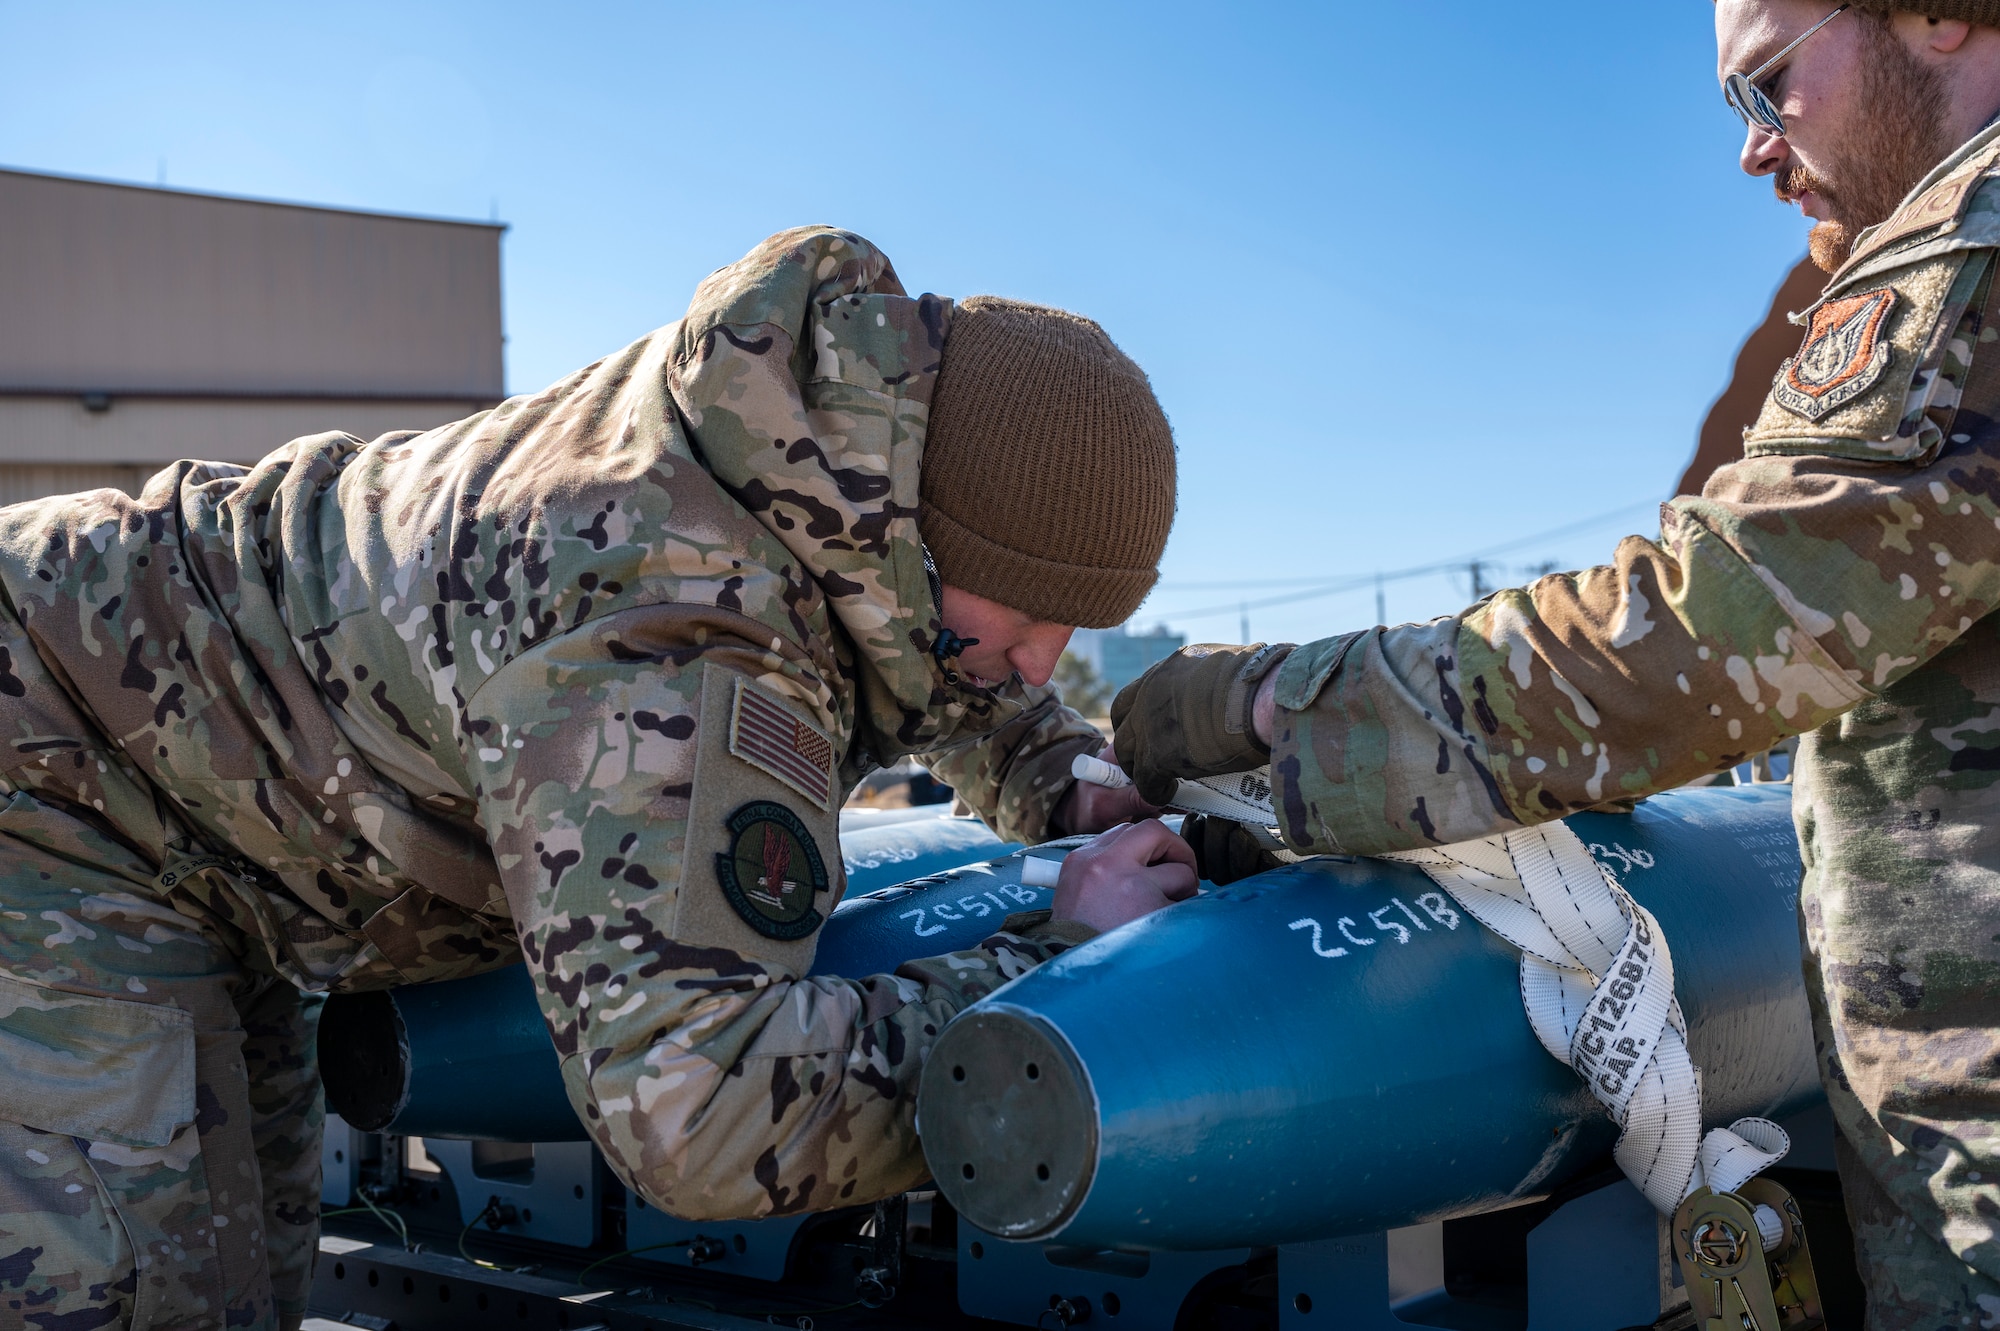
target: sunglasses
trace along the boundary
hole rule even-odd
[[[1725,99],[1748,128],[1759,128],[1782,137],[1786,131],[1783,118],[1771,100],[1758,85],[1769,77],[1785,59],[1805,41],[1849,8],[1849,4],[1842,4],[1749,74],[1733,73],[1724,78]]]

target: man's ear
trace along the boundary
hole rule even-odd
[[[1928,19],[1927,45],[1934,52],[1945,55],[1953,54],[1963,46],[1970,34],[1972,25],[1964,20],[1950,19]]]

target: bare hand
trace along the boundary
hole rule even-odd
[[[1198,893],[1194,853],[1185,841],[1156,819],[1116,826],[1065,857],[1057,884],[1053,918],[1076,920],[1104,932]]]
[[[1279,672],[1274,670],[1263,679],[1252,701],[1252,731],[1258,740],[1268,748],[1273,744],[1276,706],[1275,695]]]
[[[1051,815],[1051,833],[1058,835],[1095,834],[1122,824],[1159,816],[1161,809],[1146,802],[1134,787],[1112,789],[1074,780],[1070,788]],[[1096,756],[1108,763],[1116,765],[1117,759],[1112,747],[1108,746]]]

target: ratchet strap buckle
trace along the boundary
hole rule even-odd
[[[1812,1331],[1825,1323],[1802,1217],[1796,1201],[1785,1188],[1765,1178],[1747,1180],[1736,1192],[1716,1193],[1705,1187],[1695,1191],[1679,1207],[1673,1219],[1674,1250],[1700,1331]]]

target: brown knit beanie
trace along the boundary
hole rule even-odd
[[[1976,25],[2000,27],[2000,0],[1854,0],[1854,8],[1883,15],[1899,12],[1909,12],[1937,20],[1956,19]]]
[[[1175,510],[1175,451],[1170,428],[1144,374],[1093,321],[1065,311],[980,295],[961,302],[948,329],[931,403],[921,469],[919,529],[944,582],[1049,622],[1096,628],[1119,625],[1135,612],[1154,583]]]

